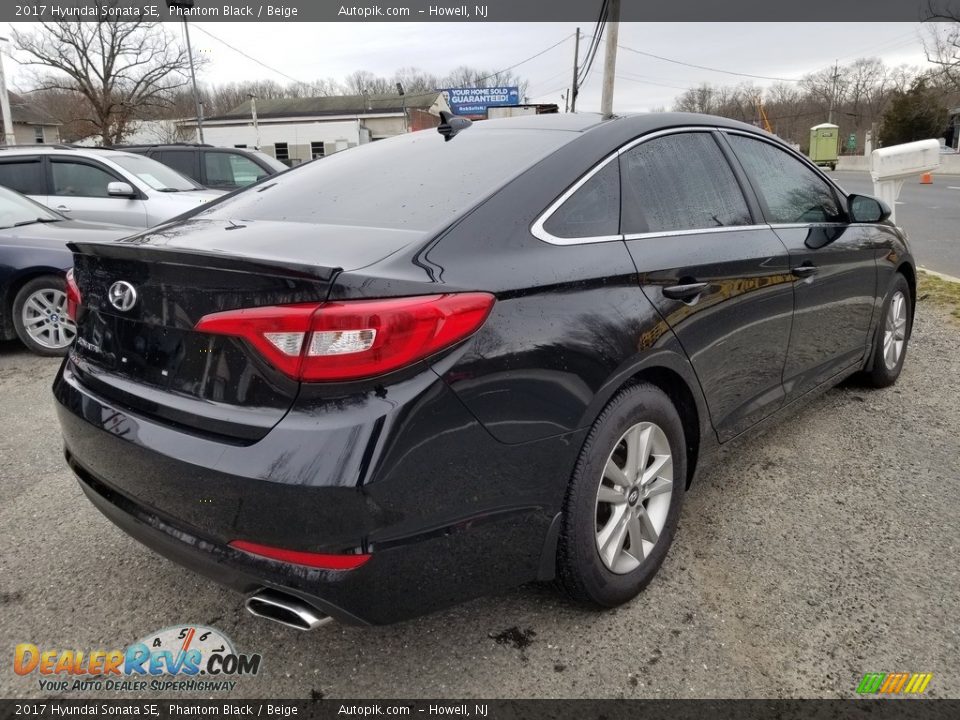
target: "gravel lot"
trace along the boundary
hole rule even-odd
[[[211,624],[231,636],[240,651],[264,654],[261,675],[240,680],[233,697],[851,697],[864,671],[934,672],[927,695],[960,698],[960,522],[958,435],[960,427],[960,326],[941,310],[922,303],[900,384],[883,392],[848,386],[830,391],[802,412],[746,445],[724,453],[724,462],[703,476],[688,495],[677,540],[661,572],[641,597],[617,611],[597,615],[572,606],[546,587],[530,586],[390,628],[364,629],[331,625],[307,635],[247,616],[237,597],[151,553],[116,529],[87,502],[64,465],[49,388],[58,362],[29,356],[15,343],[0,344],[0,645],[0,697],[42,697],[36,678],[15,676],[11,663],[14,644],[28,641],[45,648],[119,648],[159,628],[187,623]]]

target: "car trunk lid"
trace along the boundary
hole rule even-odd
[[[233,309],[325,301],[335,277],[344,269],[367,266],[413,241],[414,232],[292,223],[188,220],[117,241],[73,243],[76,282],[82,297],[77,339],[70,356],[79,380],[100,397],[147,417],[194,432],[241,444],[260,440],[286,413],[299,391],[299,382],[274,368],[243,339],[197,332],[193,327],[206,315]]]

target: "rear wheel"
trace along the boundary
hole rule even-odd
[[[897,272],[885,299],[880,323],[877,333],[871,370],[866,373],[866,380],[876,388],[887,387],[895,383],[901,373],[912,328],[911,298],[909,285],[902,274]]]
[[[663,562],[675,530],[685,486],[686,470],[685,440],[679,415],[667,396],[656,386],[641,384],[622,391],[611,401],[593,427],[581,453],[568,490],[558,553],[558,580],[572,598],[599,607],[611,607],[629,601],[645,587]]]
[[[13,302],[12,315],[15,330],[20,340],[34,353],[47,356],[64,356],[76,335],[76,324],[67,316],[65,278],[53,275],[44,275],[30,280],[19,290]]]

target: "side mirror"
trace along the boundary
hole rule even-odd
[[[107,194],[111,197],[120,197],[131,198],[136,197],[136,193],[133,187],[128,182],[122,182],[116,181],[108,183],[107,188]]]
[[[889,218],[891,214],[891,209],[882,201],[876,198],[870,196],[853,194],[848,197],[848,213],[852,222],[863,223],[876,223],[881,222]]]

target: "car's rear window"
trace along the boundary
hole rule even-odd
[[[373,142],[327,156],[242,192],[201,213],[199,217],[253,220],[272,220],[424,230],[440,228],[577,135],[572,132],[532,130],[485,130],[467,127],[448,142],[436,131],[425,131]]]

